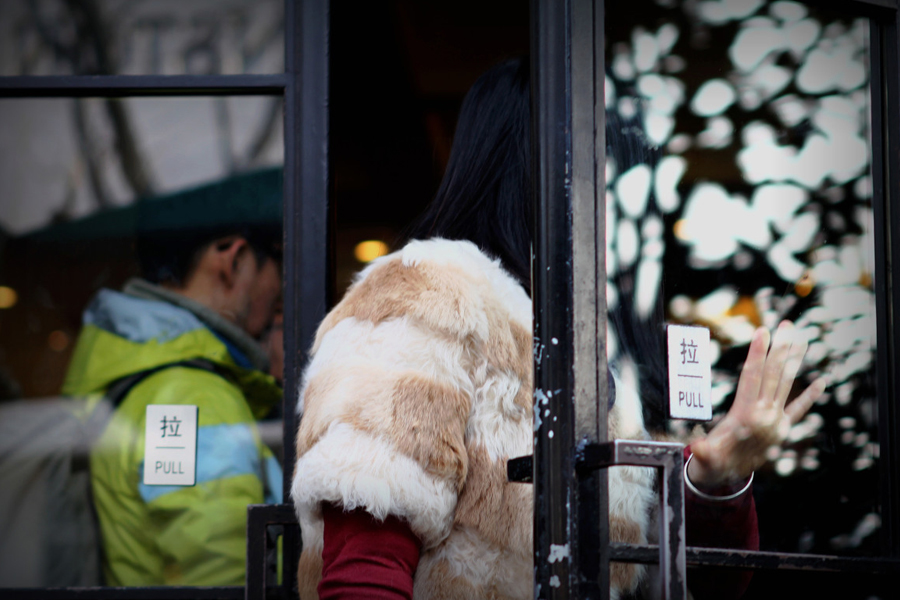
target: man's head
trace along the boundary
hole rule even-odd
[[[159,282],[164,286],[174,290],[210,308],[228,320],[236,324],[256,339],[271,325],[281,294],[281,261],[274,247],[260,247],[241,235],[230,235],[213,240],[197,250],[192,261],[192,267],[181,282]]]
[[[149,281],[175,291],[209,308],[240,327],[253,337],[258,337],[270,326],[281,292],[281,169],[270,169],[239,176],[167,196],[143,201],[139,207],[137,245],[137,253],[142,276]]]

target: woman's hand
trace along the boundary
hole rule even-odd
[[[772,446],[780,446],[786,438],[791,426],[799,421],[826,388],[825,378],[819,378],[786,407],[788,396],[807,349],[807,341],[798,341],[793,323],[784,320],[776,330],[769,350],[770,335],[766,329],[760,328],[754,333],[746,361],[740,376],[734,403],[723,419],[713,427],[706,437],[691,443],[693,457],[688,468],[688,477],[696,486],[709,488],[736,483],[749,477],[751,473],[765,463],[767,450]]]

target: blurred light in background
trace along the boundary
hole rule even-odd
[[[0,286],[0,309],[7,309],[13,307],[17,302],[18,296],[16,291],[10,287]]]
[[[358,243],[355,247],[354,252],[356,259],[365,264],[372,261],[381,256],[385,255],[389,252],[389,248],[387,244],[379,240],[369,240]]]
[[[48,337],[48,345],[50,349],[56,352],[62,352],[67,348],[70,342],[70,338],[63,330],[54,330]]]

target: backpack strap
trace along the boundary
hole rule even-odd
[[[83,424],[84,430],[84,438],[89,441],[89,447],[83,452],[76,453],[72,465],[73,472],[87,470],[89,461],[88,457],[93,443],[98,440],[105,429],[113,413],[136,385],[149,376],[166,369],[176,367],[194,368],[215,373],[231,382],[234,378],[225,367],[204,358],[195,358],[161,365],[126,376],[114,381],[107,389],[104,395],[105,402],[100,402],[93,410]]]
[[[146,378],[160,371],[175,367],[183,367],[199,369],[215,373],[230,380],[230,378],[224,368],[208,359],[200,358],[167,363],[126,376],[115,381],[108,387],[105,396],[114,410],[120,405],[135,386]]]
[[[195,358],[161,365],[126,376],[112,382],[104,394],[105,401],[100,401],[83,424],[83,434],[86,444],[82,451],[73,453],[69,472],[74,475],[90,472],[90,452],[108,424],[114,410],[120,405],[135,386],[149,376],[166,369],[176,367],[193,368],[212,372],[230,381],[234,379],[233,375],[223,366],[203,358]],[[85,491],[95,541],[100,539],[99,522],[93,497],[93,490],[88,480]],[[103,546],[98,541],[96,544],[97,560],[102,562]],[[100,582],[103,576],[99,574]]]

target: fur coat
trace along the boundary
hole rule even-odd
[[[292,493],[302,531],[303,549],[299,566],[301,599],[315,598],[320,575],[323,528],[320,504],[328,501],[350,509],[362,507],[378,519],[391,514],[406,520],[423,544],[413,586],[416,599],[472,598],[523,599],[533,596],[532,521],[532,485],[506,482],[506,459],[532,454],[532,309],[530,297],[509,273],[469,242],[436,239],[412,242],[399,251],[376,260],[360,273],[342,301],[328,314],[316,334],[311,361],[304,375],[298,409],[301,415]],[[652,470],[624,466],[609,470],[611,539],[618,542],[645,543],[653,495]],[[639,400],[626,381],[617,380],[617,400],[609,418],[610,437],[645,438]],[[612,564],[613,597],[635,590],[644,571],[642,565]]]

